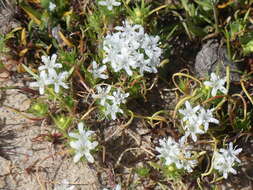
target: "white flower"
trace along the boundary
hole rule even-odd
[[[181,122],[185,132],[184,140],[185,139],[190,135],[195,143],[197,140],[197,134],[203,134],[208,131],[209,125],[209,123],[214,123],[218,124],[219,122],[218,120],[214,118],[212,113],[214,109],[208,109],[206,110],[202,107],[198,105],[193,108],[189,102],[187,100],[185,103],[185,109],[181,109],[177,111],[183,115],[183,117]]]
[[[42,56],[41,59],[42,57],[42,62],[45,64],[41,66],[37,69],[40,71],[45,70],[47,70],[49,74],[52,72],[54,72],[54,69],[57,68],[62,68],[62,64],[58,63],[56,63],[57,55],[55,54],[54,53],[51,57],[51,58],[48,56]]]
[[[236,150],[236,149],[233,148],[233,144],[234,143],[230,142],[228,149],[221,149],[218,151],[214,152],[213,161],[213,165],[214,169],[218,170],[219,173],[222,173],[224,178],[227,179],[229,173],[237,174],[235,173],[237,173],[235,169],[233,167],[235,163],[236,162],[240,163],[240,160],[236,157],[242,150],[241,148]]]
[[[218,90],[220,90],[223,94],[227,94],[228,91],[227,90],[224,86],[225,82],[226,82],[226,78],[224,78],[220,79],[219,76],[218,77],[215,73],[211,73],[211,80],[209,81],[205,81],[204,84],[206,86],[212,87],[211,95],[214,96],[216,96]]]
[[[191,136],[194,142],[198,141],[197,140],[197,134],[203,134],[206,132],[204,131],[200,128],[202,123],[201,122],[198,118],[199,117],[195,116],[190,119],[192,120],[187,121],[185,125],[183,125],[183,127],[185,131],[185,137]]]
[[[242,162],[235,156],[238,155],[242,150],[242,148],[237,149],[237,150],[235,149],[236,147],[233,148],[233,144],[234,143],[230,142],[228,148],[229,149],[220,149],[220,152],[227,156],[232,158],[239,163]]]
[[[119,107],[120,106],[114,103],[112,104],[105,103],[105,108],[106,108],[105,112],[105,116],[111,115],[110,116],[112,120],[115,120],[116,118],[116,114],[119,113],[123,113],[123,110]]]
[[[55,93],[59,93],[60,89],[61,86],[66,89],[68,89],[69,88],[65,82],[64,82],[68,76],[69,74],[69,73],[65,71],[66,72],[62,72],[58,74],[57,74],[55,70],[52,70],[50,74],[49,72],[49,77],[52,82],[50,83],[54,85],[54,89]]]
[[[170,164],[174,163],[178,166],[180,163],[179,158],[178,160],[178,156],[180,153],[180,149],[179,144],[174,141],[171,137],[168,137],[167,141],[165,138],[159,140],[159,143],[161,147],[156,147],[156,150],[161,154],[157,156],[160,158],[161,157],[165,159],[165,165],[172,165]]]
[[[189,172],[192,172],[197,163],[197,161],[191,158],[192,156],[192,152],[190,151],[191,147],[184,144],[184,140],[180,139],[179,143],[175,142],[171,137],[168,137],[168,139],[160,139],[159,142],[161,147],[156,147],[156,150],[161,154],[157,156],[160,158],[164,158],[165,160],[165,165],[168,165],[175,164],[175,166],[179,169],[183,169]]]
[[[109,85],[102,87],[102,85],[98,85],[97,87],[96,85],[97,94],[93,94],[92,97],[95,99],[99,99],[100,101],[99,100],[100,105],[104,107],[104,114],[105,116],[109,116],[112,117],[110,118],[114,120],[118,117],[116,117],[117,113],[123,113],[123,111],[120,107],[120,106],[122,103],[126,103],[126,99],[129,95],[129,93],[125,93],[119,88],[115,91],[111,92],[112,87]]]
[[[41,95],[43,95],[45,91],[45,87],[49,84],[51,84],[52,81],[49,79],[47,73],[45,71],[41,71],[40,74],[39,79],[38,77],[37,82],[32,82],[30,83],[30,87],[39,87],[39,91]]]
[[[193,108],[192,108],[191,104],[187,101],[185,103],[185,109],[182,109],[178,110],[180,114],[181,113],[184,117],[183,116],[183,121],[189,120],[190,121],[195,117],[197,112],[199,111],[200,107],[199,105]]]
[[[213,118],[212,111],[213,113],[213,109],[209,109],[205,110],[205,109],[201,107],[200,109],[200,113],[198,115],[198,119],[204,127],[205,132],[207,131],[209,127],[209,123],[212,123],[219,124],[219,121],[217,119]]]
[[[74,148],[76,153],[74,157],[74,161],[75,163],[79,161],[81,157],[85,156],[88,161],[88,162],[93,163],[94,161],[94,159],[90,152],[92,150],[96,148],[98,144],[98,142],[96,141],[91,142],[89,137],[95,133],[92,131],[88,131],[84,130],[84,125],[82,122],[78,124],[78,127],[79,133],[69,133],[69,136],[78,140],[74,141],[71,141],[70,144],[71,147]]]
[[[89,73],[90,71],[95,79],[97,78],[106,79],[109,77],[105,74],[103,74],[104,70],[105,72],[107,68],[106,65],[104,65],[100,67],[98,67],[98,65],[95,60],[94,62],[93,60],[92,65],[92,70],[89,70]]]
[[[50,2],[49,5],[49,10],[52,11],[56,8],[56,5],[54,3]]]
[[[193,108],[192,108],[191,104],[187,101],[185,103],[185,109],[180,109],[179,112],[180,113],[183,115],[182,121],[181,122],[185,131],[185,140],[190,135],[195,143],[197,140],[197,134],[203,134],[207,131],[209,127],[209,123],[214,123],[218,124],[219,122],[218,120],[214,118],[212,114],[213,110],[214,109],[209,109],[205,110],[204,108],[198,105]]]
[[[193,156],[191,152],[187,151],[189,152],[184,152],[183,150],[183,154],[181,152],[181,155],[183,155],[183,160],[182,158],[181,161],[181,167],[185,169],[183,170],[185,170],[190,173],[191,171],[192,173],[193,169],[197,164],[197,160],[192,159],[191,157]]]
[[[214,156],[213,165],[214,169],[218,170],[220,174],[221,173],[222,173],[224,178],[227,179],[228,175],[228,173],[231,173],[236,174],[236,170],[234,169],[233,168],[233,160],[229,159],[230,158],[225,158],[222,154],[218,152],[214,152]]]
[[[68,180],[65,179],[61,181],[61,184],[56,185],[54,189],[55,190],[74,190],[75,188],[75,186],[73,185],[69,185],[69,184]]]
[[[127,93],[121,92],[121,89],[117,89],[117,91],[114,91],[113,94],[114,100],[112,101],[116,104],[120,105],[122,103],[126,103],[126,99],[129,95],[129,93]]]
[[[105,106],[105,102],[108,100],[114,100],[114,97],[109,95],[109,94],[111,90],[111,86],[109,85],[108,85],[104,87],[101,86],[103,85],[100,85],[96,86],[96,88],[97,94],[93,94],[92,97],[92,98],[96,99],[100,99],[100,105]]]
[[[122,3],[115,1],[117,0],[106,0],[102,1],[99,1],[98,4],[103,6],[107,6],[107,9],[111,11],[113,8],[113,6],[120,6],[121,4]]]
[[[126,21],[125,21],[122,26],[116,26],[115,28],[116,32],[112,34],[108,34],[105,38],[103,44],[103,49],[105,53],[105,56],[102,63],[110,63],[113,70],[116,72],[123,70],[130,76],[133,75],[133,71],[137,71],[137,68],[142,76],[144,72],[156,73],[157,71],[156,67],[160,64],[160,59],[162,51],[158,46],[159,36],[154,37],[144,33],[144,28],[140,25],[133,25]]]

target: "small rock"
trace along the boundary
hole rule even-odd
[[[218,40],[210,40],[205,44],[204,44],[202,48],[198,54],[197,55],[195,62],[195,74],[199,77],[205,77],[210,76],[211,72],[215,72],[216,74],[217,70],[220,77],[225,77],[226,75],[226,67],[229,66],[230,68],[230,73],[231,79],[230,77],[231,82],[238,81],[240,80],[240,74],[236,71],[240,70],[238,66],[238,63],[235,63],[229,60],[227,53],[227,51],[225,47],[220,47],[220,44],[216,41]]]

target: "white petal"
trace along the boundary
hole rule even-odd
[[[38,70],[41,71],[46,69],[47,67],[44,65],[42,65],[38,67]]]
[[[104,79],[108,79],[109,77],[108,76],[104,74],[100,74],[99,77],[99,78]]]
[[[218,76],[214,73],[211,73],[211,80],[214,81],[218,80]]]
[[[197,136],[193,133],[191,133],[192,138],[195,143],[197,140]]]
[[[59,74],[60,77],[58,77],[62,80],[66,79],[68,75],[68,71],[67,73],[66,71]]]
[[[217,92],[217,89],[215,88],[213,88],[211,92],[211,94],[213,97],[216,96]]]
[[[214,118],[210,118],[210,122],[212,123],[219,124],[219,120],[218,120]]]
[[[211,87],[212,85],[213,84],[209,81],[205,81],[203,84],[206,86],[207,86]]]
[[[61,85],[63,88],[68,89],[70,87],[68,86],[67,85],[67,84],[63,82],[62,81]]]
[[[74,163],[77,163],[83,155],[81,153],[77,153],[74,157]]]
[[[186,109],[191,109],[191,103],[190,105],[189,101],[186,101],[185,103]]]
[[[70,144],[71,147],[78,150],[80,147],[80,141],[71,141]]]
[[[112,120],[115,120],[116,119],[116,115],[114,111],[112,114],[111,112],[111,116]]]
[[[119,2],[114,2],[113,5],[116,6],[120,6],[122,4]]]
[[[44,70],[40,72],[40,79],[44,80],[48,78],[47,74],[45,70]]]
[[[225,172],[224,171],[223,176],[226,180],[228,178],[228,174],[229,173]]]
[[[42,61],[46,66],[50,61],[48,56],[41,56]]]
[[[57,83],[56,85],[55,83],[54,88],[55,93],[59,93],[60,89],[60,87]]]
[[[50,77],[53,78],[57,78],[58,76],[55,70],[54,69],[50,69],[49,74]]]
[[[43,88],[41,85],[39,89],[40,95],[43,95],[45,91],[44,89],[44,85]]]
[[[99,1],[98,4],[103,6],[107,6],[108,3],[105,1]]]
[[[95,149],[98,145],[99,143],[96,141],[95,141],[91,143],[90,149]]]
[[[56,69],[57,68],[62,68],[62,64],[58,63],[54,65]]]
[[[101,66],[98,70],[100,72],[101,72],[105,71],[107,67],[105,66],[107,65],[105,65]]]
[[[29,85],[31,87],[39,87],[39,86],[38,82],[30,82]]]
[[[227,94],[228,91],[227,90],[224,86],[223,88],[219,88],[221,89],[219,90],[225,94]]]
[[[121,190],[121,185],[119,183],[117,186],[116,184],[115,190]]]
[[[85,156],[88,161],[88,162],[93,163],[94,163],[94,159],[92,155],[88,152],[87,153],[86,151]]]
[[[107,9],[111,11],[113,8],[113,6],[109,5],[108,4]]]
[[[69,135],[70,137],[78,139],[80,136],[79,134],[70,132]]]
[[[94,134],[96,132],[92,131],[87,131],[85,132],[88,137]]]
[[[232,174],[237,174],[237,171],[235,169],[231,168],[230,171]]]
[[[242,150],[242,148],[240,148],[234,151],[235,156],[236,155],[239,154]]]
[[[83,122],[79,122],[78,125],[78,130],[80,134],[84,132],[84,123]]]
[[[51,62],[55,63],[57,58],[57,54],[53,54],[51,57]]]
[[[96,61],[93,61],[92,64],[93,69],[96,70],[97,69],[97,65]]]

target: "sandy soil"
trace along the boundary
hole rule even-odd
[[[99,184],[95,170],[90,168],[86,163],[80,163],[74,164],[72,160],[73,158],[67,153],[67,149],[62,146],[55,146],[51,143],[46,141],[39,141],[39,139],[34,140],[39,135],[45,133],[48,131],[52,131],[53,127],[51,126],[47,126],[45,121],[41,120],[37,121],[27,119],[19,113],[15,112],[12,108],[24,111],[28,109],[31,101],[27,96],[16,89],[10,89],[12,90],[0,91],[0,172],[0,190],[53,190],[59,189],[63,190],[64,186],[60,184],[66,180],[71,184],[75,184],[75,190],[93,190],[100,189]],[[21,80],[22,79],[16,80],[5,79],[6,73],[1,73],[0,87],[13,86],[23,86]]]

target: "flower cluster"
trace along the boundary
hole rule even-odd
[[[121,4],[122,3],[115,1],[117,0],[105,0],[103,1],[99,1],[98,4],[102,6],[106,6],[109,11],[110,9],[110,12],[113,8],[113,6],[120,6]]]
[[[158,46],[159,36],[150,36],[144,32],[144,28],[140,25],[131,25],[129,22],[125,21],[123,26],[119,26],[115,27],[116,32],[112,34],[108,34],[105,38],[103,44],[103,49],[105,53],[105,56],[102,63],[110,63],[113,70],[116,72],[123,70],[130,76],[133,74],[133,70],[137,70],[137,68],[142,76],[144,72],[155,73],[157,72],[157,67],[160,62],[160,57],[163,51]]]
[[[207,131],[209,127],[209,123],[213,123],[218,124],[219,122],[218,120],[214,118],[212,113],[213,111],[213,109],[209,109],[205,110],[203,107],[199,106],[199,105],[193,108],[192,108],[191,104],[187,101],[185,103],[185,109],[180,109],[179,112],[183,117],[182,120],[183,127],[185,131],[185,137],[191,136],[194,142],[195,141],[196,143],[197,139],[197,134],[203,134]]]
[[[210,123],[219,124],[219,120],[213,117],[213,113],[214,109],[206,109],[199,105],[193,107],[189,101],[185,101],[184,109],[179,109],[180,116],[182,125],[185,132],[184,136],[182,136],[178,143],[170,137],[166,139],[159,140],[160,147],[156,147],[156,149],[159,153],[158,157],[164,159],[165,165],[169,165],[173,164],[179,169],[183,169],[188,172],[192,172],[193,168],[197,165],[196,157],[199,157],[193,153],[198,153],[192,151],[192,147],[186,144],[189,135],[195,143],[197,140],[197,135],[206,133],[208,131]],[[236,163],[241,163],[237,156],[242,150],[241,148],[237,149],[233,148],[233,144],[231,141],[227,149],[220,149],[217,151],[215,150],[213,154],[212,164],[212,168],[223,174],[223,177],[226,179],[229,173],[236,174],[236,170],[233,168]],[[212,72],[210,81],[205,81],[203,85],[209,86],[211,91],[211,96],[216,96],[217,92],[220,91],[225,94],[227,94],[227,90],[224,86],[225,82],[226,82],[225,78],[221,79]]]
[[[42,61],[44,64],[45,65],[41,65],[38,69],[40,72],[38,79],[37,77],[37,82],[32,82],[30,83],[30,87],[39,87],[39,91],[41,95],[45,93],[45,87],[49,85],[54,85],[54,89],[55,93],[59,93],[61,87],[68,89],[68,87],[66,83],[64,82],[68,76],[70,74],[69,73],[65,71],[63,72],[57,73],[56,69],[58,68],[62,68],[62,64],[58,63],[56,63],[57,55],[55,54],[54,53],[51,57],[51,58],[48,56],[42,56]]]
[[[228,148],[229,149],[220,149],[220,150],[215,152],[214,154],[213,163],[213,168],[217,170],[221,173],[222,173],[224,178],[227,179],[228,175],[230,172],[234,174],[236,174],[237,173],[235,169],[233,169],[234,164],[235,166],[235,162],[236,162],[240,163],[241,161],[235,156],[238,155],[242,150],[242,148],[237,149],[233,148],[233,144],[234,143],[230,142]]]
[[[179,143],[178,143],[173,139],[170,137],[168,137],[168,139],[159,139],[160,147],[156,147],[156,150],[161,154],[157,156],[160,158],[164,158],[165,160],[165,165],[168,165],[175,164],[175,166],[179,169],[183,169],[187,171],[188,172],[192,172],[194,167],[197,165],[197,161],[191,157],[193,156],[191,149],[192,147],[185,144],[184,140],[182,137],[179,141]]]
[[[206,81],[205,80],[204,85],[212,88],[211,94],[212,96],[216,96],[218,90],[225,94],[227,94],[228,91],[227,90],[224,86],[225,82],[226,82],[226,78],[219,79],[221,78],[214,73],[211,73],[211,77],[210,81]]]
[[[75,163],[79,161],[81,157],[85,156],[88,161],[88,162],[93,163],[94,161],[94,159],[90,152],[92,150],[96,148],[98,144],[98,142],[96,141],[91,142],[90,137],[95,133],[92,131],[87,131],[84,129],[84,125],[82,122],[78,124],[78,129],[79,133],[69,133],[69,136],[78,140],[74,141],[71,141],[70,144],[71,147],[74,148],[76,153],[74,157],[74,161]]]
[[[112,86],[108,85],[97,85],[96,88],[97,94],[93,94],[92,97],[99,100],[99,104],[103,107],[105,108],[104,115],[107,116],[109,115],[114,121],[116,118],[116,114],[119,113],[123,113],[123,111],[120,107],[120,106],[122,103],[126,103],[126,99],[129,95],[129,93],[125,93],[121,91],[123,90],[119,88],[117,90],[112,92]]]

